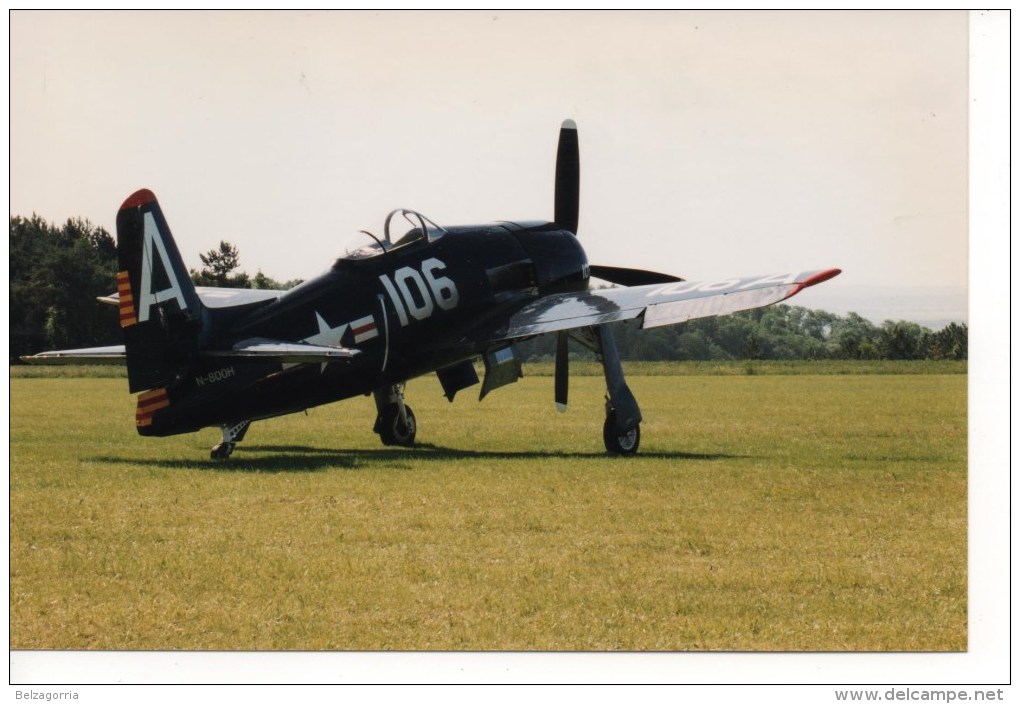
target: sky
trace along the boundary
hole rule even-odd
[[[188,266],[200,268],[199,254],[226,240],[240,248],[242,270],[282,280],[311,277],[327,269],[353,232],[380,229],[387,212],[400,206],[419,210],[441,225],[551,217],[556,139],[563,118],[577,121],[581,148],[580,236],[592,263],[657,269],[695,280],[839,267],[843,276],[803,294],[797,303],[841,312],[878,305],[872,318],[893,317],[911,296],[946,296],[946,317],[966,317],[968,272],[968,15],[964,12],[416,12],[40,12],[18,11],[10,15],[10,213],[58,222],[80,216],[113,232],[117,207],[140,187],[155,191]]]

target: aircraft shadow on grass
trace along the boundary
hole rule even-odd
[[[449,448],[420,442],[413,448],[396,448],[340,450],[299,445],[278,445],[246,446],[236,455],[234,463],[226,464],[215,460],[187,459],[134,459],[122,457],[92,457],[90,461],[114,464],[130,464],[166,468],[212,470],[220,472],[253,472],[260,473],[310,472],[337,469],[357,470],[379,467],[404,471],[411,470],[411,461],[442,462],[476,459],[501,460],[527,460],[586,459],[605,462],[607,467],[619,467],[618,461],[604,452],[495,451]],[[712,461],[730,459],[746,459],[748,456],[714,453],[646,452],[640,456],[644,459],[664,459],[676,461]]]

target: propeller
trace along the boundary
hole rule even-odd
[[[554,384],[556,408],[561,413],[566,413],[568,406],[569,366],[567,343],[568,345],[568,336],[566,331],[562,331],[557,334],[557,344],[555,360],[555,371]]]
[[[576,235],[578,231],[579,213],[580,164],[578,134],[576,124],[573,119],[566,119],[561,125],[557,150],[555,181],[554,220],[556,224]],[[597,265],[592,265],[589,270],[592,276],[616,284],[626,286],[672,283],[683,281],[681,278],[668,274],[636,269]]]
[[[644,270],[598,265],[590,265],[590,276],[623,286],[634,286],[683,282],[682,278],[669,274]]]
[[[578,229],[580,172],[579,147],[576,123],[571,119],[566,119],[561,125],[558,142],[555,174],[554,219],[556,224],[576,235]],[[562,413],[567,411],[569,379],[568,338],[566,331],[562,331],[557,334],[554,385],[556,408]]]
[[[571,119],[566,119],[561,125],[558,144],[556,163],[554,217],[555,223],[576,235],[578,227],[579,207],[579,191],[580,171],[578,138],[576,123]]]
[[[565,119],[561,125],[558,142],[555,174],[554,221],[560,227],[576,235],[578,231],[580,174],[579,143],[576,123],[571,119]],[[636,269],[597,265],[591,265],[589,275],[615,284],[626,286],[673,283],[684,280],[673,275]],[[557,408],[561,413],[567,410],[569,378],[568,337],[566,331],[558,333],[555,360],[555,399]]]

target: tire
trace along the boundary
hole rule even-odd
[[[391,446],[402,446],[409,447],[414,445],[416,430],[416,420],[413,412],[410,407],[405,404],[405,409],[407,420],[406,426],[400,422],[399,406],[394,403],[386,406],[380,419],[379,434],[384,445]]]
[[[226,461],[231,455],[234,448],[234,443],[230,442],[226,442],[224,443],[219,443],[212,448],[210,454],[211,459],[219,461]]]
[[[636,455],[640,442],[640,423],[620,437],[616,432],[616,418],[615,411],[610,411],[607,415],[603,430],[603,438],[607,452],[616,455]]]

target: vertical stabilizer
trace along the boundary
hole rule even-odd
[[[120,320],[126,348],[130,392],[165,387],[194,356],[207,316],[154,194],[144,189],[133,194],[122,204],[117,217],[117,237],[119,268],[117,277],[120,306]]]

